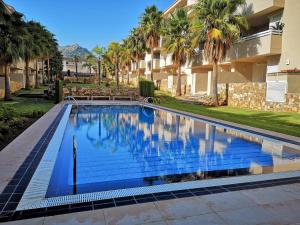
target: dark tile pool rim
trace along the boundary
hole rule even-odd
[[[86,211],[130,205],[159,201],[212,194],[219,193],[236,191],[291,184],[300,183],[300,177],[286,178],[235,184],[202,188],[173,191],[141,195],[136,195],[128,197],[112,198],[113,199],[95,201],[64,205],[45,208],[41,208],[28,210],[16,211],[18,205],[49,143],[67,108],[67,105],[64,106],[28,156],[19,168],[9,183],[0,195],[0,223],[5,222],[32,218],[50,216],[71,213],[75,212]],[[239,128],[239,127],[199,117],[195,115],[174,110],[158,106],[149,106],[154,108],[157,107],[171,112],[180,113],[187,116],[217,124],[268,137],[294,144],[300,145],[300,142],[285,139],[270,135],[268,135],[248,129]]]
[[[52,216],[71,213],[87,211],[91,211],[101,209],[110,208],[129,205],[133,205],[145,203],[161,201],[173,199],[177,199],[189,197],[194,197],[213,194],[219,193],[230,192],[252,189],[263,188],[289,184],[300,183],[300,177],[294,177],[292,178],[288,178],[265,181],[252,182],[246,183],[225,185],[221,186],[215,186],[209,187],[165,192],[151,194],[139,195],[102,200],[72,204],[68,204],[64,205],[45,208],[41,208],[28,210],[18,211],[13,210],[8,212],[2,212],[0,216],[0,223],[3,222],[13,221],[26,219],[42,217]]]

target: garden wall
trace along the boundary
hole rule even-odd
[[[281,103],[277,102],[266,102],[266,83],[237,83],[233,84],[228,84],[228,106],[252,109],[265,111],[284,112],[300,112],[300,93],[287,93],[285,102]],[[225,91],[225,85],[221,85],[221,95],[224,95]]]
[[[11,77],[10,82],[11,88],[11,92],[13,93],[23,88],[24,86],[23,75],[21,74],[12,74]],[[0,78],[0,98],[3,98],[4,96],[5,80],[5,79],[2,75]]]

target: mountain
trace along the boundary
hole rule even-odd
[[[60,52],[61,52],[64,57],[73,57],[77,55],[81,57],[82,58],[84,58],[87,54],[91,54],[91,52],[87,49],[82,47],[77,44],[72,44],[74,45],[70,45],[59,47]]]

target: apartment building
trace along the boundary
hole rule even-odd
[[[68,75],[69,72],[71,76],[75,76],[76,72],[76,64],[74,58],[68,57],[64,57],[63,60],[63,72],[62,70],[63,75]],[[91,71],[89,70],[91,69],[87,66],[85,66],[86,62],[85,60],[79,60],[79,62],[77,62],[77,71],[78,75],[85,76],[89,76],[91,72],[94,76],[97,72],[95,68],[92,68]]]
[[[300,11],[300,0],[247,0],[245,6],[240,9],[247,18],[249,23],[249,30],[243,33],[241,39],[235,43],[228,53],[226,59],[220,66],[218,82],[218,89],[220,94],[228,93],[228,104],[233,106],[264,110],[287,111],[300,111],[300,56],[299,58],[300,46],[298,43],[298,38],[300,34],[299,26],[300,20],[298,14]],[[204,59],[203,49],[200,49],[191,61],[186,64],[182,69],[182,90],[185,95],[204,95],[210,92],[212,73],[212,65]],[[154,58],[154,79],[163,89],[174,93],[176,88],[176,70],[172,60],[172,54],[167,55],[159,54],[159,48],[157,48],[157,52]],[[165,18],[177,8],[192,6],[198,0],[176,0],[164,13]],[[148,76],[151,67],[147,67],[148,62],[151,61],[151,56],[146,55],[145,60],[145,75]],[[279,27],[284,23],[284,28]]]
[[[26,76],[25,66],[25,62],[21,60],[17,62],[16,62],[11,65],[10,66],[10,77],[11,91],[14,92],[23,88],[25,88]],[[35,83],[36,66],[36,62],[32,60],[29,64],[29,77],[30,83],[33,87]],[[0,98],[4,97],[4,85],[5,83],[4,79],[5,66],[0,64]],[[38,72],[40,80],[38,82],[42,83],[42,66],[41,62],[38,62]]]

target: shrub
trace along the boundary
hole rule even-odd
[[[24,127],[24,122],[26,121],[22,118],[14,118],[8,122],[9,129],[10,128],[14,128],[19,129]]]
[[[147,80],[140,80],[139,83],[140,91],[140,95],[144,97],[154,97],[154,82]]]
[[[0,134],[3,134],[4,136],[4,134],[9,132],[9,128],[8,124],[0,122]]]
[[[15,109],[10,106],[0,106],[0,120],[5,121],[11,120],[14,116],[16,116],[17,113]]]
[[[62,101],[63,99],[63,81],[61,80],[56,80],[55,87],[55,103],[58,103]]]

